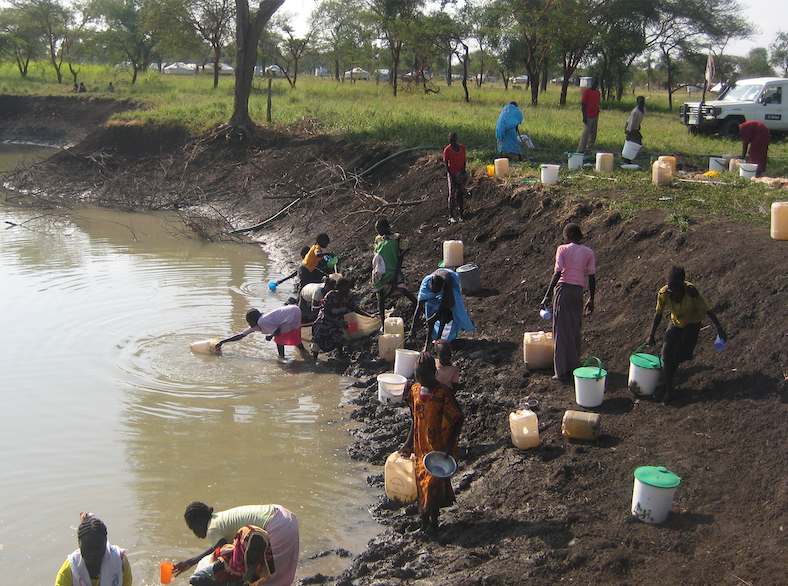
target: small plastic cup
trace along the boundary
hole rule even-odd
[[[269,282],[268,287],[270,291],[275,291],[277,286],[275,282],[271,281],[273,282]]]
[[[719,351],[723,351],[725,347],[725,341],[718,335],[715,340],[714,342],[714,346],[715,350]]]
[[[547,308],[542,308],[540,311],[540,315],[543,319],[547,320],[551,320],[552,318],[552,312]]]
[[[160,580],[162,584],[170,584],[172,576],[173,566],[172,562],[160,562]]]
[[[493,165],[487,165],[487,170],[488,176],[495,176],[495,166]]]

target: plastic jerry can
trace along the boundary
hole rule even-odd
[[[407,459],[398,452],[393,452],[387,459],[384,468],[384,485],[386,494],[389,499],[399,501],[405,503],[410,503],[415,501],[417,497],[417,490],[415,476],[415,458],[412,453]]]
[[[404,322],[403,318],[399,317],[392,317],[384,319],[384,334],[398,334],[404,336]]]
[[[513,445],[518,448],[523,450],[539,446],[539,442],[540,444],[537,414],[529,409],[522,409],[509,413],[509,422]]]
[[[553,338],[552,332],[537,331],[539,332],[528,332],[524,333],[523,344],[523,354],[526,367],[530,370],[548,369],[552,368],[554,355]]]
[[[572,410],[567,410],[564,415],[562,422],[561,430],[563,437],[573,439],[589,441],[596,441],[600,434],[600,426],[601,416],[598,414]]]

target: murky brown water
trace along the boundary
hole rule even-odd
[[[110,542],[128,548],[136,585],[158,584],[158,561],[185,559],[208,545],[191,534],[182,519],[186,504],[200,499],[218,510],[244,504],[279,503],[297,514],[301,529],[301,556],[298,576],[339,572],[349,561],[332,555],[312,561],[307,557],[327,549],[344,548],[357,554],[378,530],[366,510],[378,497],[363,481],[370,471],[346,457],[349,381],[296,358],[290,347],[286,361],[278,361],[274,344],[254,335],[226,347],[222,357],[195,355],[188,350],[191,341],[234,334],[245,328],[244,313],[250,306],[265,311],[280,306],[292,291],[285,285],[270,293],[266,284],[281,275],[270,273],[266,257],[257,245],[209,244],[185,238],[177,218],[160,215],[134,215],[89,209],[64,220],[1,207],[0,235],[0,294],[4,347],[0,355],[0,374],[4,421],[0,429],[0,503],[0,568],[4,583],[51,584],[63,560],[75,547],[79,512],[90,509],[107,523]],[[188,575],[172,582],[187,584]]]

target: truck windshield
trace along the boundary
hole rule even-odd
[[[729,90],[722,99],[722,101],[755,101],[760,95],[763,88],[762,84],[737,85]]]

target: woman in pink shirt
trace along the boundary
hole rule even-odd
[[[564,236],[567,243],[558,247],[553,278],[542,301],[542,307],[546,307],[550,294],[555,290],[553,301],[554,380],[561,380],[571,375],[574,369],[580,366],[582,315],[592,314],[594,307],[595,285],[595,253],[588,247],[581,244],[582,234],[580,226],[572,222],[564,228]],[[583,306],[585,279],[586,272],[589,280],[589,301]]]

